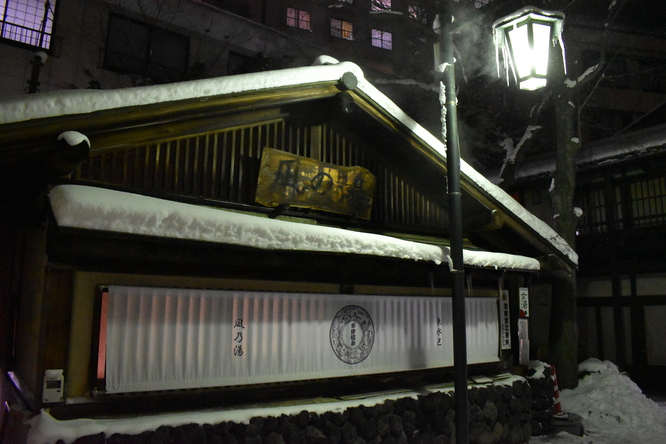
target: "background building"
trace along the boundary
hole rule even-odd
[[[582,210],[577,232],[576,248],[581,257],[578,275],[578,304],[581,358],[590,356],[610,360],[627,370],[642,387],[662,386],[665,367],[662,318],[666,307],[666,272],[664,238],[666,234],[666,183],[664,105],[666,97],[666,34],[663,25],[664,5],[628,0],[607,30],[604,24],[603,2],[587,2],[567,12],[563,37],[565,45],[569,78],[575,80],[583,77],[587,69],[605,59],[605,68],[602,75],[580,88],[572,103],[577,109],[576,128],[581,147],[577,157],[577,181],[575,205]],[[518,130],[512,140],[518,146],[523,141],[513,172],[503,177],[505,185],[526,207],[546,221],[552,220],[553,213],[548,191],[552,183],[555,162],[552,123],[558,116],[552,115],[537,122],[544,127],[523,140],[524,131]],[[542,329],[534,335],[542,335],[541,344],[547,340],[547,331]],[[549,293],[545,289],[537,300],[548,301]]]
[[[323,51],[306,42],[296,42],[285,34],[244,17],[199,1],[185,0],[150,2],[136,0],[50,1],[41,0],[21,1],[10,0],[3,3],[8,7],[2,23],[2,38],[0,42],[1,76],[0,97],[24,94],[30,90],[30,79],[34,77],[34,92],[82,88],[112,88],[178,81],[197,78],[221,76],[236,72],[242,63],[260,53],[288,58],[298,65],[308,64]],[[39,50],[49,55],[35,71],[34,56]]]

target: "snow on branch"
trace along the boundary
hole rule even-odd
[[[523,135],[518,144],[514,147],[512,139],[508,138],[504,139],[500,144],[506,152],[505,158],[499,174],[501,178],[506,165],[515,163],[516,158],[518,153],[525,143],[525,142],[531,138],[534,133],[543,127],[539,125],[529,125],[526,129]]]
[[[579,84],[584,83],[585,79],[592,75],[601,65],[597,64],[590,67],[583,72],[576,80],[572,80],[567,78],[564,82],[566,87],[571,88],[575,88]]]

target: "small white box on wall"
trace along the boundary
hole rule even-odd
[[[45,371],[43,383],[43,388],[42,401],[45,403],[55,403],[63,401],[64,385],[63,369],[50,369]]]

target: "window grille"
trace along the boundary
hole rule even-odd
[[[17,42],[44,49],[50,49],[54,17],[54,11],[56,4],[56,0],[0,0],[0,11],[2,14],[0,24],[0,38]]]
[[[371,10],[377,11],[382,10],[391,10],[391,0],[372,0],[371,6]]]
[[[417,20],[424,24],[428,23],[427,22],[427,14],[425,9],[419,6],[413,5],[408,5],[408,15],[410,19]]]
[[[583,214],[579,222],[578,234],[589,234],[606,232],[612,230],[618,230],[666,225],[666,176],[661,175],[657,176],[640,176],[616,180],[606,192],[602,183],[580,188],[575,204],[583,209]]]
[[[350,22],[332,18],[330,22],[330,28],[331,36],[347,40],[354,40],[353,31],[353,24]]]
[[[392,50],[392,32],[384,31],[376,29],[372,29],[372,34],[371,38],[372,46],[388,50]]]
[[[604,232],[608,229],[607,225],[604,192],[603,187],[597,187],[587,190],[580,195],[575,205],[583,209],[583,214],[579,222],[579,227],[578,234],[589,234],[593,233]]]
[[[311,30],[311,23],[310,12],[293,8],[287,8],[287,26],[307,30]]]
[[[630,192],[634,227],[642,227],[666,224],[666,178],[661,177],[630,183]]]
[[[113,70],[142,76],[155,83],[165,83],[182,80],[186,77],[189,57],[189,37],[180,34],[117,15],[110,15],[104,62],[104,67]]]

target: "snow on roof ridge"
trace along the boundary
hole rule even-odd
[[[469,179],[485,192],[504,206],[507,210],[515,215],[552,245],[575,264],[578,264],[578,255],[568,243],[551,227],[543,221],[532,214],[501,188],[494,184],[462,159],[460,159],[461,174]],[[446,160],[446,145],[410,117],[393,102],[365,79],[360,78],[357,88],[373,99],[377,104],[397,119],[416,136],[420,138]]]
[[[312,66],[212,78],[165,84],[104,90],[95,90],[85,89],[52,91],[26,96],[17,96],[0,100],[0,124],[12,123],[35,119],[86,113],[105,110],[199,98],[204,101],[213,96],[324,82],[337,81],[347,72],[352,72],[359,80],[365,76],[359,66],[351,62],[338,62],[337,64],[329,63]]]

